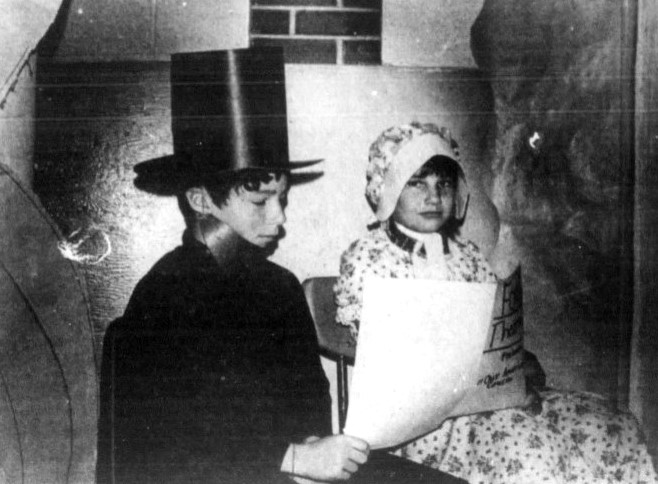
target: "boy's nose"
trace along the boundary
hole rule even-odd
[[[284,225],[286,221],[285,210],[281,203],[276,203],[272,210],[270,214],[269,220],[270,224],[274,225],[278,225],[280,226]]]

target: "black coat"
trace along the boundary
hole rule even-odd
[[[292,482],[278,471],[289,442],[297,442],[309,435],[328,435],[331,431],[331,416],[328,384],[320,364],[314,327],[300,284],[290,272],[268,261],[258,253],[248,251],[228,267],[220,267],[205,247],[186,235],[182,245],[163,257],[137,285],[123,317],[111,324],[104,339],[102,369],[97,482],[137,483],[212,482],[233,483]]]

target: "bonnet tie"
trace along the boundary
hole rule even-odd
[[[427,234],[419,233],[397,224],[395,225],[398,230],[416,241],[411,254],[412,260],[412,265],[415,277],[421,279],[447,280],[449,275],[444,252],[444,245],[443,236],[437,233]]]

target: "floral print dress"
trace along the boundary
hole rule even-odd
[[[502,484],[563,483],[593,484],[602,483],[658,483],[653,464],[636,421],[632,415],[613,408],[607,400],[597,395],[581,392],[564,392],[541,388],[538,392],[541,401],[525,408],[512,408],[447,419],[439,428],[390,452],[465,479],[470,483]],[[337,322],[349,327],[357,339],[364,278],[369,275],[396,278],[414,278],[414,260],[423,256],[423,245],[387,224],[383,224],[370,231],[367,236],[352,243],[341,258],[340,276],[334,288],[337,305]],[[480,282],[491,282],[496,278],[483,256],[472,242],[451,239],[445,241],[446,280]]]

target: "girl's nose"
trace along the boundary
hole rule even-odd
[[[441,195],[440,190],[437,186],[429,186],[428,189],[426,197],[426,203],[440,203],[441,199]]]

